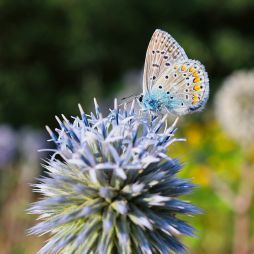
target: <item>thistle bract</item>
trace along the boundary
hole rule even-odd
[[[189,203],[178,199],[181,195],[189,193],[194,187],[188,180],[179,179],[174,175],[180,170],[181,165],[166,154],[168,145],[181,139],[174,138],[175,124],[167,128],[166,118],[156,117],[149,114],[134,111],[134,102],[128,110],[125,105],[122,109],[117,107],[117,102],[107,117],[103,117],[95,100],[95,114],[86,115],[80,105],[81,118],[77,117],[71,122],[63,116],[63,120],[57,119],[61,128],[53,132],[48,128],[50,134],[57,147],[50,160],[46,162],[47,175],[40,178],[38,183],[34,185],[34,191],[43,194],[43,199],[33,204],[29,210],[32,214],[39,214],[42,221],[29,230],[31,234],[39,234],[50,233],[50,239],[38,253],[70,253],[109,254],[113,253],[126,254],[134,254],[143,253],[148,254],[173,252],[178,253],[185,253],[184,245],[179,240],[178,235],[193,235],[194,231],[192,227],[177,217],[182,214],[189,215],[200,212],[197,208]]]

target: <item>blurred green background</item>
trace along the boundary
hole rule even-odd
[[[180,1],[158,0],[82,0],[29,0],[0,0],[0,231],[0,253],[23,254],[35,253],[42,245],[45,238],[25,237],[25,230],[34,223],[34,217],[27,215],[24,211],[29,203],[37,198],[31,191],[30,185],[41,172],[39,156],[45,158],[46,154],[37,154],[37,149],[50,146],[46,142],[47,136],[43,128],[47,123],[52,127],[57,126],[54,116],[63,113],[68,117],[78,113],[77,103],[81,103],[87,111],[92,110],[92,98],[96,97],[105,108],[111,106],[113,97],[130,93],[134,89],[141,92],[140,76],[143,66],[146,49],[153,32],[157,27],[167,31],[179,42],[190,58],[199,60],[205,65],[209,75],[211,92],[207,108],[204,112],[186,117],[180,120],[178,136],[186,137],[188,142],[172,145],[168,154],[179,158],[186,165],[181,175],[191,177],[200,187],[188,199],[204,209],[204,214],[187,220],[198,228],[199,239],[184,239],[191,253],[200,254],[254,254],[254,214],[252,205],[242,214],[235,209],[238,197],[244,199],[246,194],[240,195],[241,187],[246,179],[241,173],[244,167],[253,167],[253,153],[245,150],[221,128],[214,115],[213,98],[226,76],[239,69],[250,69],[254,67],[254,0],[184,0]],[[247,252],[238,252],[236,246],[242,240],[237,237],[248,234]]]

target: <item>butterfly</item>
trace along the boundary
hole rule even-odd
[[[171,35],[164,31],[157,29],[150,40],[146,54],[143,78],[143,93],[138,98],[139,101],[143,109],[160,113],[167,112],[179,116],[202,110],[207,102],[209,95],[209,81],[207,73],[203,65],[199,61],[189,59],[184,50]]]

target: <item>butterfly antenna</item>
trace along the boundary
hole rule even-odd
[[[136,94],[132,94],[132,95],[125,97],[121,98],[121,100],[131,99],[137,96]]]
[[[132,99],[135,99],[139,96],[135,94],[132,94],[132,95],[125,97],[121,98],[122,101],[125,101],[118,105],[121,106],[126,103],[127,104],[128,104],[134,100]]]

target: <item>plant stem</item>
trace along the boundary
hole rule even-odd
[[[235,210],[234,219],[234,223],[233,254],[251,254],[250,239],[250,212],[253,195],[254,180],[253,173],[253,169],[251,164],[246,164],[241,173],[240,184],[237,196],[236,196],[234,204],[234,212]]]

